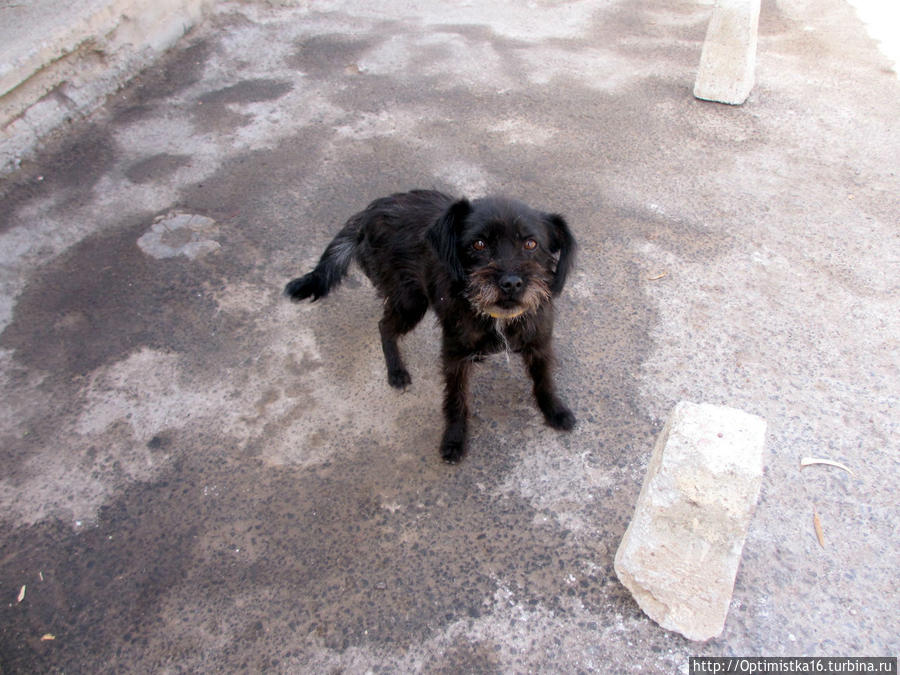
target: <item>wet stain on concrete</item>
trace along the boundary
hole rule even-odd
[[[230,86],[201,95],[194,110],[195,121],[199,129],[206,131],[221,131],[239,127],[251,122],[252,116],[230,109],[229,104],[244,104],[275,100],[290,91],[293,87],[292,82],[269,79],[254,79],[242,81]]]
[[[124,91],[110,101],[111,119],[114,125],[125,125],[140,121],[156,114],[161,107],[165,106],[168,99],[177,95],[201,80],[207,63],[215,48],[215,42],[209,39],[201,39],[182,47],[176,47],[162,57],[157,64],[141,73],[130,82]]]
[[[253,80],[245,80],[225,88],[202,95],[199,100],[205,105],[220,106],[235,103],[249,103],[267,101],[279,98],[292,89],[292,84],[288,82],[269,79],[255,79]]]
[[[204,335],[203,343],[213,345],[230,331],[225,317],[216,315],[216,305],[205,288],[203,268],[176,258],[158,261],[143,253],[135,243],[154,220],[149,215],[138,222],[88,237],[37,272],[16,304],[12,321],[0,336],[0,346],[14,350],[17,361],[32,368],[61,374],[84,375],[102,364],[118,359],[141,346],[176,351],[195,350],[198,335]]]
[[[52,158],[52,171],[48,171],[43,177],[49,189],[57,187],[79,192],[84,204],[89,200],[91,189],[111,167],[116,159],[115,144],[107,129],[96,127],[81,133],[54,153]]]
[[[9,543],[0,574],[4,585],[23,578],[32,590],[27,602],[13,607],[3,603],[3,626],[0,630],[0,663],[4,672],[51,671],[64,667],[60,656],[77,658],[86,666],[90,653],[106,642],[119,652],[124,646],[145,641],[148,611],[156,597],[183,577],[190,558],[184,555],[194,537],[193,526],[172,529],[170,521],[151,517],[163,499],[179,500],[178,487],[163,483],[138,488],[140,495],[136,501],[127,505],[113,505],[104,510],[100,526],[81,532],[73,531],[68,523],[52,520],[39,526],[19,529]],[[98,660],[88,667],[96,672],[108,672],[109,663]],[[48,633],[55,637],[52,641],[41,640]],[[140,528],[129,526],[139,520]]]
[[[190,156],[177,154],[161,153],[137,161],[126,168],[125,174],[132,182],[140,184],[160,181],[166,178],[180,168],[190,165]]]
[[[5,206],[0,211],[0,233],[7,231],[13,225],[16,214],[19,208],[34,199],[50,194],[43,182],[45,177],[36,166],[26,163],[17,173],[14,179],[0,182],[0,201]]]
[[[319,78],[330,77],[344,73],[353,73],[360,55],[376,43],[372,37],[354,38],[341,34],[332,35],[317,35],[304,39],[296,44],[296,53],[287,58],[287,64],[302,71],[309,76]]]
[[[36,199],[53,198],[57,212],[85,205],[93,198],[93,190],[100,178],[108,172],[117,160],[118,150],[109,128],[97,125],[80,129],[78,134],[65,137],[55,143],[51,143],[33,160],[26,162],[22,172],[0,190],[4,206],[0,211],[0,233],[12,225],[18,209]]]

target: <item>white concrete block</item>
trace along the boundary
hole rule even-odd
[[[702,50],[700,62],[694,88],[694,96],[701,99],[736,105],[742,104],[747,98],[754,85],[760,4],[760,0],[716,0]]]
[[[707,640],[722,633],[746,535],[761,484],[766,423],[762,418],[729,407],[681,402],[673,410],[655,446],[634,514],[615,556],[615,572],[647,615],[668,630],[676,631],[693,640]]]

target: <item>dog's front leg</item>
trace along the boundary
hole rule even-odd
[[[552,356],[542,349],[536,348],[531,348],[523,351],[523,357],[533,384],[533,392],[538,406],[543,414],[548,425],[555,429],[568,431],[574,428],[576,420],[574,415],[556,395],[551,372]]]
[[[468,381],[471,362],[468,358],[461,358],[445,354],[443,358],[443,366],[445,382],[444,414],[445,420],[445,429],[441,443],[440,452],[443,460],[452,464],[459,462],[465,451],[468,412],[467,397]]]

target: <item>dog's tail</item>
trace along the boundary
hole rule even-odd
[[[346,274],[357,247],[363,221],[356,215],[349,220],[325,250],[314,270],[306,275],[291,280],[286,286],[284,292],[294,301],[300,301],[310,297],[312,302],[326,296],[332,289],[339,285]]]

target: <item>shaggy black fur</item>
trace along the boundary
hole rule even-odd
[[[471,364],[487,354],[509,349],[521,354],[533,382],[534,397],[549,426],[571,431],[575,417],[556,395],[551,377],[553,313],[552,297],[561,292],[572,265],[576,243],[563,217],[539,212],[518,201],[492,196],[472,201],[455,199],[437,191],[418,190],[379,199],[351,218],[326,249],[314,271],[288,282],[284,292],[295,301],[310,298],[314,301],[327,295],[341,280],[354,258],[384,298],[384,313],[379,325],[390,385],[403,389],[412,382],[398,349],[397,338],[413,329],[431,305],[443,329],[442,356],[445,387],[444,413],[446,426],[440,448],[444,461],[457,463],[464,454],[468,411],[467,386]]]

